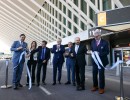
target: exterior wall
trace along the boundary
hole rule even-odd
[[[120,9],[121,5],[126,5],[123,0],[45,0],[43,6],[42,5],[42,9],[39,10],[39,14],[43,16],[42,19],[40,15],[36,15],[36,18],[43,23],[43,25],[38,23],[37,26],[38,25],[43,30],[37,30],[40,31],[43,35],[44,33],[44,38],[41,36],[40,40],[44,39],[46,40],[52,44],[58,38],[67,38],[72,36],[76,34],[79,34],[95,26],[96,18],[95,12],[96,13],[106,10],[114,9],[118,7],[119,7]],[[124,0],[129,4],[130,4],[129,0]],[[38,22],[32,21],[35,23],[37,23]],[[85,38],[88,39],[89,39],[89,37]]]
[[[39,11],[39,15],[40,13],[43,17],[44,18],[39,18],[39,16],[36,16],[36,18],[40,20],[43,24],[45,26],[38,24],[39,27],[43,28],[44,31],[40,31],[47,37],[43,39],[41,35],[41,40],[44,39],[48,41],[49,42],[48,47],[52,48],[52,45],[56,44],[56,39],[58,38],[62,38],[62,44],[66,45],[69,41],[74,42],[74,38],[78,36],[79,37],[81,38],[81,41],[85,41],[87,48],[90,49],[90,43],[89,39],[91,38],[93,38],[88,36],[88,29],[89,29],[95,26],[96,18],[95,12],[96,13],[97,13],[101,11],[113,9],[123,7],[121,6],[126,6],[128,2],[128,5],[130,4],[129,0],[125,0],[127,3],[122,0],[45,0],[45,1],[42,7],[44,8],[40,10]],[[90,64],[91,66],[91,59],[90,55],[86,55],[86,59],[88,67]],[[109,36],[106,36],[105,39],[109,41]],[[108,57],[110,61],[110,59],[111,53]]]

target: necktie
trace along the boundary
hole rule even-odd
[[[76,55],[78,51],[78,44],[77,46],[76,44],[75,49]]]
[[[71,50],[71,48],[69,48],[69,53]]]
[[[21,41],[20,40],[20,45],[23,46],[23,42]]]
[[[57,49],[59,50],[60,49],[60,45],[57,45]]]
[[[99,43],[99,40],[96,40],[96,44],[98,47]]]
[[[46,49],[42,48],[41,58],[43,61],[44,57],[44,50]]]

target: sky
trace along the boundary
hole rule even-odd
[[[10,52],[10,46],[7,45],[7,44],[0,40],[0,52],[4,52],[5,54],[9,54]]]

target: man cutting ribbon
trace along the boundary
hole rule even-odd
[[[13,87],[14,89],[18,89],[18,87],[23,87],[20,83],[21,78],[24,64],[25,60],[25,55],[21,53],[25,52],[24,51],[28,52],[27,45],[26,41],[25,43],[24,41],[26,37],[25,34],[21,34],[20,37],[20,41],[14,41],[14,42],[11,47],[11,51],[13,51],[13,55],[12,59],[13,65]]]
[[[96,51],[96,53],[97,51],[103,65],[100,64],[102,63],[97,62],[98,64],[95,63],[95,60],[98,59],[97,57],[94,61],[94,59],[92,59],[93,71],[93,86],[92,91],[97,91],[98,89],[98,72],[99,74],[99,94],[103,94],[105,91],[104,92],[105,84],[105,76],[104,71],[105,71],[104,67],[109,63],[108,60],[107,56],[109,53],[109,46],[108,42],[101,38],[101,32],[99,29],[95,30],[94,35],[94,37],[95,39],[92,40],[91,45],[92,52]]]

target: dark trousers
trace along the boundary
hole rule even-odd
[[[93,64],[93,85],[94,87],[98,87],[98,72],[99,74],[99,85],[100,89],[104,89],[105,85],[105,79],[104,70],[105,72],[104,68],[102,68],[99,70],[96,64]]]
[[[47,61],[46,63],[44,63],[41,61],[38,62],[37,73],[37,83],[41,82],[40,81],[41,67],[43,72],[42,77],[42,82],[45,82],[46,76],[47,65]]]
[[[31,76],[32,80],[32,83],[35,83],[35,71],[37,63],[37,61],[31,60],[30,59],[27,63]],[[29,83],[29,78],[27,74],[27,83]]]
[[[77,60],[75,65],[76,71],[76,78],[77,86],[80,86],[84,88],[85,84],[85,65],[83,66],[84,65],[79,65]]]
[[[60,83],[62,74],[62,68],[63,62],[56,62],[58,63],[54,63],[53,66],[53,82],[57,83],[56,82],[57,70],[58,68],[58,80]]]

